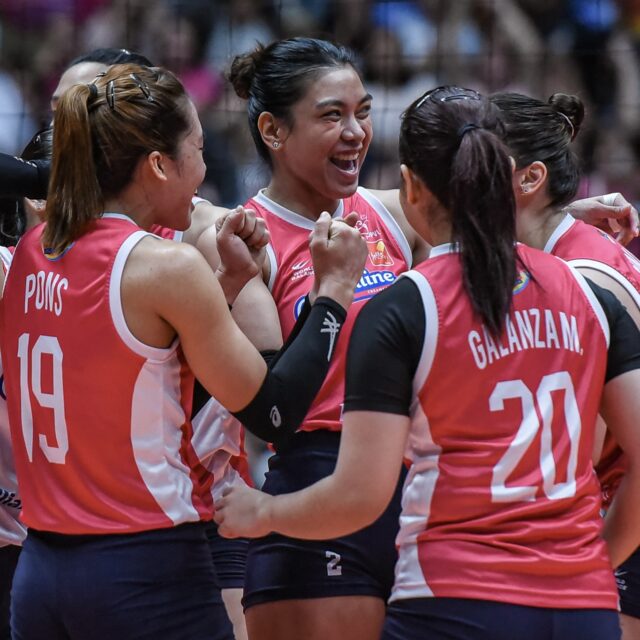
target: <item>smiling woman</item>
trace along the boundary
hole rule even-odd
[[[367,262],[357,285],[344,330],[348,333],[365,301],[394,282],[412,263],[416,254],[424,247],[403,218],[395,191],[383,201],[370,191],[358,187],[359,175],[372,138],[371,96],[364,87],[350,50],[325,41],[297,38],[276,42],[235,58],[229,77],[238,95],[248,101],[249,126],[258,151],[273,171],[269,185],[246,204],[263,218],[270,232],[269,259],[262,274],[276,302],[283,338],[291,335],[300,306],[313,281],[307,237],[323,210],[337,218],[351,214],[368,250]],[[360,640],[378,638],[392,581],[399,510],[399,487],[393,502],[378,521],[358,534],[316,544],[275,535],[253,542],[248,557],[244,605],[251,640],[277,640],[341,638]],[[264,489],[274,494],[298,489],[330,474],[335,463],[341,431],[346,338],[340,337],[328,376],[298,432],[285,443],[277,443]],[[234,317],[242,312],[242,293],[234,305]],[[250,305],[246,316],[256,315]]]

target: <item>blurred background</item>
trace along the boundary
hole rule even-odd
[[[359,55],[367,87],[374,97],[374,138],[361,182],[366,186],[384,188],[398,186],[397,137],[400,111],[427,88],[453,82],[487,92],[505,89],[523,92],[544,99],[556,91],[578,94],[588,106],[585,126],[574,143],[585,173],[580,195],[620,191],[632,202],[640,200],[639,158],[640,139],[640,0],[72,0],[0,0],[0,151],[18,154],[31,134],[50,119],[49,98],[69,60],[96,47],[122,47],[141,52],[158,65],[167,66],[179,75],[194,99],[207,132],[206,153],[208,172],[202,195],[221,205],[236,205],[265,184],[266,177],[249,138],[244,103],[236,98],[223,77],[232,56],[277,38],[303,34],[326,38],[351,46]]]
[[[545,100],[555,92],[578,94],[587,106],[586,121],[574,144],[584,170],[580,196],[618,191],[635,204],[640,205],[640,0],[47,0],[0,0],[0,151],[18,154],[35,131],[51,120],[50,97],[68,63],[80,54],[99,47],[122,47],[145,54],[154,64],[168,67],[180,77],[195,101],[206,132],[205,155],[208,171],[201,195],[219,205],[236,206],[267,184],[265,168],[257,157],[246,124],[246,104],[237,98],[224,78],[232,56],[279,38],[300,35],[327,38],[349,46],[357,52],[368,90],[373,94],[374,139],[364,168],[361,184],[374,188],[398,187],[397,140],[401,110],[427,89],[443,84],[455,83],[485,92],[513,89]],[[249,444],[258,460],[266,454],[251,438]],[[254,460],[253,470],[259,483],[264,464]]]

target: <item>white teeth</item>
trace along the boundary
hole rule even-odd
[[[359,153],[357,154],[340,154],[333,156],[336,159],[343,161],[356,161],[359,157]]]

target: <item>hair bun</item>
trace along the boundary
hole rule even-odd
[[[559,93],[555,93],[549,98],[548,102],[555,110],[566,118],[571,125],[571,140],[575,138],[579,131],[584,118],[585,111],[583,102],[578,96]]]
[[[235,56],[231,64],[228,78],[238,96],[243,99],[248,100],[250,96],[251,85],[256,74],[257,67],[262,57],[265,47],[259,43],[253,51]]]

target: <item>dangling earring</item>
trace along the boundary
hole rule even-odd
[[[280,145],[280,142],[276,140],[276,141],[273,142],[272,145],[274,149],[278,149]]]

